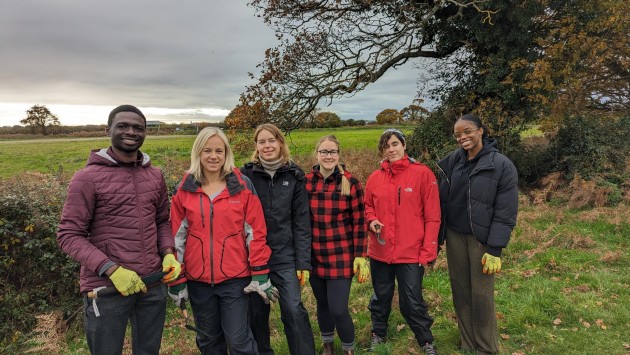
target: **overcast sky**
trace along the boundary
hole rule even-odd
[[[128,103],[140,107],[149,120],[172,121],[221,121],[238,102],[239,95],[250,82],[247,72],[258,72],[256,65],[263,60],[265,49],[277,45],[274,34],[243,0],[119,0],[97,1],[73,0],[0,0],[0,126],[16,125],[26,116],[25,111],[35,104],[43,104],[56,114],[63,125],[104,124],[110,110],[119,104]],[[336,112],[343,119],[374,119],[377,113],[386,108],[400,109],[410,104],[416,94],[417,69],[408,63],[405,68],[390,72],[366,90],[349,99],[343,99],[321,109]]]

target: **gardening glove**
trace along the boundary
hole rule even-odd
[[[141,291],[145,293],[148,291],[144,283],[135,271],[129,270],[121,266],[119,266],[109,277],[113,283],[116,289],[124,296],[126,296],[137,293]]]
[[[501,258],[492,255],[487,253],[484,253],[481,262],[483,266],[483,273],[491,274],[500,272],[501,268]]]
[[[297,270],[297,277],[300,283],[300,286],[304,286],[308,281],[310,277],[310,271],[308,270]]]
[[[179,276],[181,272],[181,264],[175,259],[174,255],[169,253],[164,256],[162,263],[163,268],[162,272],[169,272],[162,279],[164,283],[169,283],[176,280]]]
[[[364,282],[370,277],[370,273],[369,264],[366,258],[362,257],[355,257],[353,263],[353,270],[354,274],[357,274],[357,279],[359,283],[363,283]]]
[[[269,304],[270,302],[274,302],[278,299],[279,295],[278,290],[271,283],[267,274],[262,275],[254,275],[249,285],[244,288],[244,293],[248,294],[252,292],[256,292],[262,297],[265,304]]]
[[[177,307],[181,307],[182,301],[187,301],[189,298],[186,284],[184,281],[183,283],[177,284],[178,285],[168,287],[168,293],[169,297],[173,300]]]

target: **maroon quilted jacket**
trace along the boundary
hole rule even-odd
[[[86,167],[76,173],[70,183],[57,235],[57,241],[62,250],[81,264],[80,285],[82,293],[100,286],[114,286],[106,275],[99,276],[107,267],[116,264],[135,271],[141,276],[153,273],[161,270],[161,252],[167,248],[175,248],[169,220],[169,206],[167,190],[161,171],[151,166],[148,155],[140,153],[137,162],[125,163],[118,160],[110,149],[92,150]]]

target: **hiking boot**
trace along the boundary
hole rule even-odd
[[[369,351],[374,351],[375,347],[380,344],[384,343],[384,338],[383,338],[379,336],[374,333],[372,333],[371,343]]]
[[[334,353],[334,344],[332,343],[323,343],[323,350],[322,355],[333,355]]]
[[[427,343],[423,345],[422,348],[425,354],[430,355],[438,355],[437,351],[435,349],[434,345],[431,343]]]

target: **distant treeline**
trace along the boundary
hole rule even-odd
[[[183,124],[175,124],[161,123],[157,124],[149,120],[147,128],[151,134],[167,135],[176,134],[196,134],[197,131],[209,126],[213,126],[222,128],[226,127],[223,122],[212,123],[206,122]],[[106,124],[101,125],[88,125],[76,126],[54,125],[47,126],[48,136],[54,136],[85,137],[96,137],[105,135]],[[6,126],[0,127],[0,135],[4,138],[18,138],[29,135],[40,135],[40,132],[36,130],[36,127],[15,125],[10,127]]]

